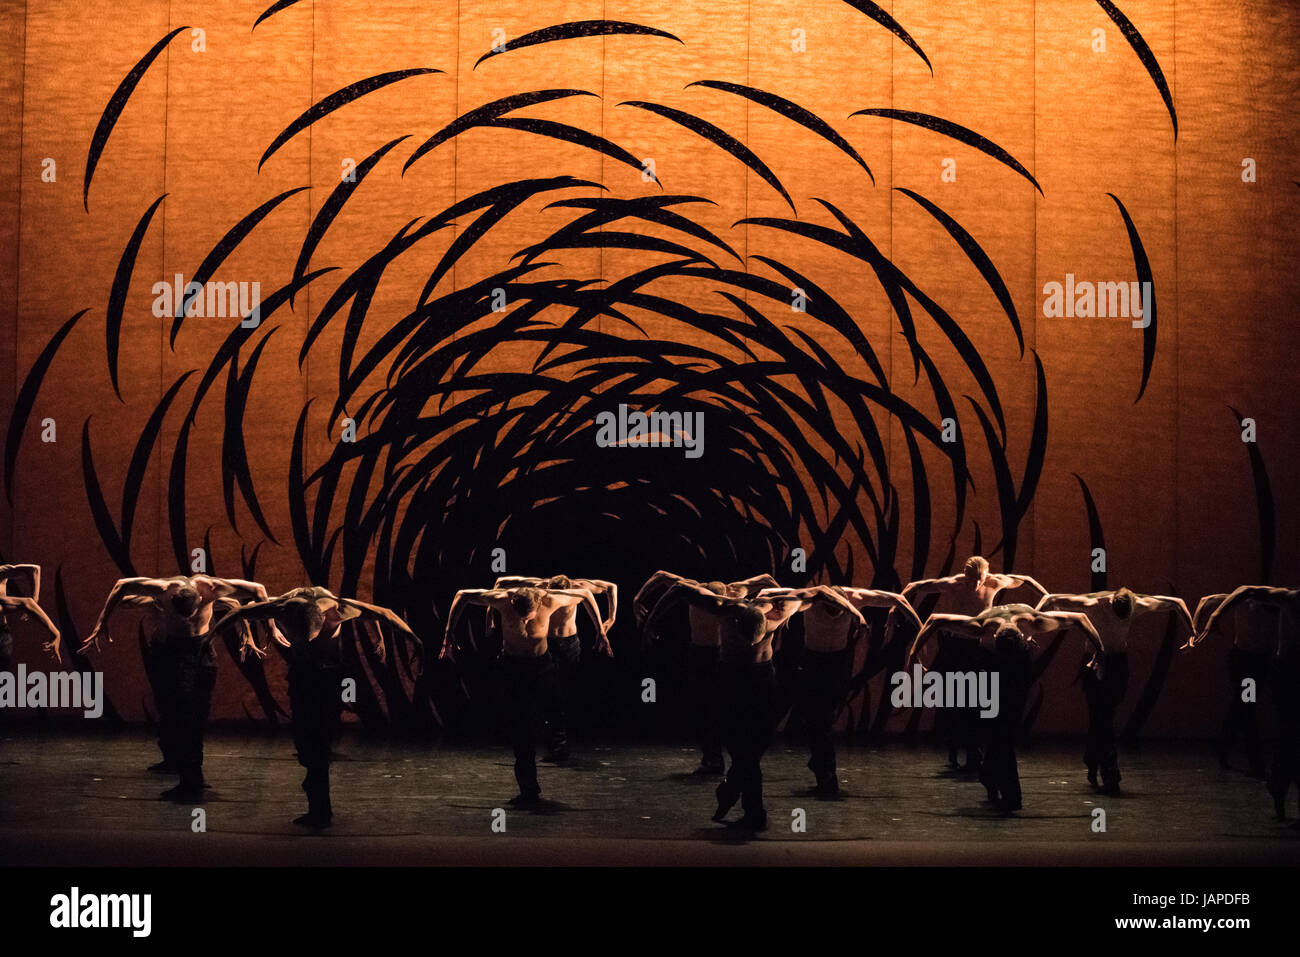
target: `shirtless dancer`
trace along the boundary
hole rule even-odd
[[[578,635],[577,618],[577,604],[557,609],[551,620],[551,633],[548,637],[548,649],[556,664],[556,697],[554,714],[548,716],[549,726],[548,753],[544,760],[556,763],[566,761],[570,754],[568,742],[568,722],[581,654],[581,642]],[[585,589],[595,596],[606,595],[609,609],[604,622],[605,636],[613,626],[617,612],[617,586],[611,582],[595,579],[570,578],[561,574],[547,579],[518,576],[499,577],[494,584],[495,589],[526,586],[562,590]]]
[[[722,749],[722,713],[719,683],[719,662],[724,622],[692,605],[687,606],[689,627],[686,663],[686,680],[703,759],[696,774],[721,775],[726,772]],[[637,627],[645,634],[651,634],[643,628],[652,611],[674,584],[693,581],[660,569],[647,581],[634,598],[633,605]],[[759,574],[747,579],[729,583],[710,581],[702,584],[716,595],[733,598],[746,598],[767,587],[778,587],[770,574]]]
[[[860,612],[865,607],[895,607],[920,630],[921,623],[915,612],[901,595],[881,590],[825,585],[805,590],[809,600],[803,611],[804,631],[804,653],[798,674],[797,693],[811,752],[808,766],[816,778],[815,794],[826,796],[838,793],[839,785],[832,728],[836,713],[851,676],[857,635],[868,626]]]
[[[24,620],[31,617],[41,625],[50,636],[50,641],[43,643],[43,650],[50,654],[55,661],[61,661],[60,646],[61,637],[58,630],[39,606],[40,566],[32,564],[0,564],[0,670],[11,670],[13,665],[13,640],[10,630],[10,620]],[[22,594],[11,594],[11,585],[17,585]]]
[[[1101,640],[1087,616],[1076,612],[1043,612],[1022,603],[995,607],[975,616],[936,614],[930,617],[915,640],[908,656],[909,662],[919,656],[924,644],[937,632],[946,631],[954,640],[981,646],[987,652],[982,667],[996,669],[998,676],[998,713],[986,721],[988,754],[980,769],[979,780],[985,786],[988,800],[1005,816],[1022,808],[1022,797],[1015,751],[1016,737],[1030,686],[1032,657],[1035,637],[1066,629],[1078,630],[1093,647],[1095,667],[1104,671]]]
[[[389,659],[385,639],[377,623],[387,623],[419,649],[420,643],[406,622],[391,610],[354,599],[339,598],[323,587],[300,587],[277,597],[251,602],[229,612],[216,623],[217,628],[262,621],[271,624],[271,637],[288,650],[290,660],[288,678],[292,732],[299,762],[306,771],[302,786],[308,801],[308,812],[293,823],[317,829],[327,827],[333,822],[329,775],[332,739],[341,714],[343,674],[341,654],[340,625],[353,619],[366,630],[375,644],[381,662]]]
[[[1300,790],[1300,590],[1261,586],[1241,586],[1219,602],[1189,645],[1199,645],[1211,632],[1232,629],[1235,651],[1239,641],[1244,648],[1265,648],[1263,660],[1253,660],[1248,667],[1258,669],[1257,674],[1263,675],[1271,664],[1273,669],[1274,699],[1278,714],[1279,739],[1273,763],[1267,776],[1267,785],[1273,799],[1278,820],[1285,820],[1285,801],[1292,783]],[[1240,702],[1242,689],[1238,676],[1247,677],[1246,668],[1239,664],[1234,667],[1233,704]],[[1196,614],[1199,624],[1205,604],[1211,599],[1204,599]],[[1253,709],[1249,714],[1250,727],[1254,727]]]
[[[1239,736],[1244,738],[1250,776],[1260,778],[1266,777],[1265,759],[1260,735],[1256,700],[1242,701],[1243,682],[1251,681],[1258,692],[1266,682],[1270,660],[1275,654],[1279,609],[1274,603],[1257,601],[1256,591],[1243,591],[1260,586],[1243,586],[1230,594],[1239,596],[1223,614],[1219,613],[1231,596],[1227,593],[1204,596],[1198,604],[1194,618],[1195,635],[1184,648],[1199,647],[1213,633],[1222,635],[1231,642],[1228,658],[1229,699],[1217,755],[1222,768],[1229,769],[1232,750]]]
[[[537,778],[535,740],[537,727],[543,717],[555,710],[556,666],[547,646],[556,613],[580,606],[590,614],[599,635],[597,650],[612,655],[605,631],[605,625],[593,594],[587,589],[540,589],[528,586],[501,589],[466,589],[458,592],[452,602],[440,658],[454,659],[454,630],[460,616],[469,605],[485,606],[499,614],[502,625],[503,654],[500,660],[507,720],[515,758],[514,771],[520,793],[510,802],[517,807],[534,807],[539,803],[541,791]]]
[[[81,647],[83,653],[93,646],[96,650],[112,615],[124,604],[145,607],[152,678],[159,718],[159,743],[165,766],[179,774],[179,784],[161,794],[161,798],[184,802],[201,802],[206,785],[202,772],[204,727],[208,718],[217,669],[212,622],[214,608],[222,610],[238,603],[266,598],[266,590],[260,583],[201,575],[164,578],[132,578],[119,580],[113,587],[95,625]],[[240,654],[256,647],[247,635]]]
[[[914,608],[928,594],[938,594],[937,613],[973,616],[992,608],[999,593],[1028,586],[1045,595],[1047,591],[1030,576],[1011,574],[990,574],[988,561],[979,555],[966,560],[962,573],[943,578],[911,582],[901,593]],[[945,711],[936,716],[936,731],[947,740],[949,751],[948,764],[956,768],[958,748],[965,747],[967,754],[965,769],[977,772],[981,759],[979,747],[975,740],[978,726],[978,708]],[[933,666],[936,672],[977,670],[983,665],[986,652],[965,642],[956,641],[941,631],[938,637],[939,647]]]
[[[1099,769],[1101,778],[1100,791],[1106,794],[1118,794],[1121,776],[1118,764],[1118,750],[1114,724],[1117,711],[1125,695],[1129,678],[1128,637],[1133,621],[1150,612],[1170,611],[1180,615],[1191,636],[1194,632],[1191,616],[1182,599],[1175,597],[1135,594],[1125,587],[1117,590],[1074,595],[1050,594],[1043,597],[1036,607],[1041,611],[1069,611],[1085,613],[1099,635],[1103,667],[1100,671],[1085,664],[1082,674],[1083,689],[1089,715],[1089,723],[1084,758],[1089,783],[1097,789]]]
[[[718,804],[713,819],[721,822],[739,799],[742,803],[744,815],[731,826],[744,830],[761,831],[767,826],[762,794],[761,758],[771,743],[777,719],[776,686],[772,657],[779,640],[779,632],[792,615],[806,607],[807,601],[792,589],[768,588],[749,598],[729,597],[696,582],[680,581],[673,584],[644,623],[647,631],[653,632],[663,614],[680,600],[719,623],[720,641],[719,685],[723,716],[723,737],[732,765],[716,791]]]

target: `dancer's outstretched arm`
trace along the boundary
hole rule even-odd
[[[35,564],[5,564],[0,566],[0,596],[5,596],[9,594],[8,587],[10,582],[26,582],[30,593],[29,597],[39,601],[40,582],[41,572],[40,566]]]
[[[246,627],[255,622],[270,622],[273,626],[276,615],[284,615],[288,608],[289,601],[282,597],[237,604],[215,621],[212,626],[213,631],[240,626]],[[265,655],[252,641],[251,628],[243,633],[246,645],[241,645],[241,655],[250,648],[260,657]],[[285,647],[291,647],[291,643],[277,627],[270,627],[270,633],[273,640]],[[235,599],[228,599],[218,605],[228,607]]]
[[[108,621],[119,605],[129,598],[141,598],[154,599],[163,597],[174,583],[174,580],[138,577],[121,579],[111,589],[104,606],[90,633],[81,645],[79,651],[83,653],[92,647],[99,649],[99,641]]]
[[[724,606],[738,604],[739,600],[716,594],[697,582],[672,576],[676,579],[661,596],[645,619],[640,629],[643,643],[658,636],[657,628],[668,612],[684,603],[710,614],[719,615]]]
[[[906,585],[901,593],[912,605],[920,598],[926,595],[942,591],[947,588],[956,585],[963,577],[959,575],[954,575],[941,578],[917,580]]]
[[[996,586],[998,592],[1014,590],[1027,586],[1038,590],[1040,594],[1045,596],[1050,593],[1043,586],[1030,576],[1018,574],[991,574],[986,577],[986,582],[991,582]]]
[[[509,603],[510,593],[507,589],[462,589],[455,594],[448,612],[447,623],[438,660],[454,660],[455,628],[466,607],[473,606],[482,606],[492,610],[500,611]],[[476,647],[471,631],[469,638],[471,647]]]
[[[938,613],[929,616],[914,640],[908,652],[904,666],[909,668],[924,646],[937,631],[942,630],[947,631],[959,637],[978,641],[992,624],[989,622],[958,614]]]
[[[922,622],[910,603],[902,594],[882,590],[844,586],[843,590],[856,607],[887,607],[895,610],[905,618],[913,622],[919,631],[922,626]]]
[[[608,655],[612,656],[613,652],[606,634],[607,626],[602,618],[600,610],[592,592],[584,588],[576,588],[570,589],[546,589],[547,596],[565,598],[563,604],[567,606],[578,604],[591,618],[598,633],[597,650]]]
[[[1219,617],[1243,601],[1250,599],[1272,603],[1294,596],[1297,592],[1288,589],[1269,586],[1255,586],[1243,585],[1234,590],[1228,596],[1209,617],[1202,632],[1198,634],[1192,643],[1196,644],[1204,640],[1216,626]]]
[[[586,589],[594,595],[606,594],[609,599],[609,614],[603,625],[607,634],[613,625],[616,618],[618,603],[618,588],[615,583],[597,579],[578,579],[573,582],[575,588]]]
[[[47,632],[51,636],[49,641],[43,643],[42,649],[53,657],[55,661],[61,661],[60,647],[61,639],[60,632],[33,598],[27,597],[13,597],[5,595],[0,595],[0,608],[5,614],[19,613],[33,617]]]
[[[1135,616],[1158,611],[1168,611],[1174,613],[1177,618],[1186,628],[1190,637],[1195,635],[1195,627],[1190,613],[1185,603],[1181,598],[1173,596],[1151,595],[1136,595],[1133,612]]]
[[[1217,593],[1202,597],[1193,616],[1193,635],[1180,650],[1196,647],[1209,635],[1209,619],[1228,597],[1229,593]]]
[[[1043,612],[1058,611],[1077,611],[1098,606],[1102,597],[1107,597],[1114,593],[1107,591],[1094,594],[1076,594],[1054,593],[1042,595],[1037,604],[1036,609]]]
[[[681,576],[659,569],[647,580],[634,596],[633,603],[634,618],[638,629],[642,629],[655,607],[674,583],[686,580]]]
[[[760,574],[729,584],[744,588],[744,597],[751,597],[766,589],[777,588],[781,587],[772,575],[767,573]]]
[[[388,624],[414,644],[417,650],[422,650],[422,644],[409,625],[403,619],[390,609],[353,599],[341,598],[337,600],[340,606],[360,611],[363,619],[370,621],[384,622]],[[386,643],[380,630],[381,637],[377,644],[378,652],[381,662],[387,663]]]

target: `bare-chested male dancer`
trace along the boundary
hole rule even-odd
[[[369,633],[381,661],[389,659],[384,636],[377,623],[387,623],[418,650],[422,646],[406,622],[391,610],[354,599],[339,598],[325,588],[312,586],[296,588],[278,597],[251,602],[229,612],[216,623],[217,628],[262,621],[272,625],[272,638],[289,651],[288,691],[290,700],[292,733],[299,763],[306,769],[302,787],[308,802],[308,811],[293,823],[317,829],[328,827],[333,820],[329,773],[333,737],[342,709],[343,672],[340,625],[353,619]]]
[[[724,775],[725,765],[722,750],[722,713],[719,668],[723,621],[691,604],[688,608],[688,641],[686,653],[686,683],[702,755],[697,774]],[[660,569],[645,583],[634,598],[633,607],[637,626],[644,635],[657,636],[643,628],[655,607],[674,584],[693,580]],[[699,583],[717,595],[740,599],[755,595],[764,588],[778,586],[772,575],[764,573],[731,583],[716,581]]]
[[[1257,706],[1258,694],[1267,681],[1269,666],[1275,653],[1280,610],[1276,604],[1257,600],[1258,591],[1244,591],[1240,588],[1230,594],[1238,596],[1223,614],[1218,614],[1230,597],[1229,592],[1202,597],[1194,616],[1195,635],[1185,647],[1199,647],[1212,633],[1224,636],[1231,643],[1228,655],[1229,696],[1218,752],[1220,767],[1229,768],[1232,751],[1239,737],[1244,738],[1249,776],[1266,778],[1265,758],[1260,736]],[[1243,688],[1248,681],[1255,690],[1255,694],[1243,695]],[[1263,586],[1242,586],[1251,590]]]
[[[903,589],[902,594],[914,608],[929,594],[939,595],[935,611],[942,614],[973,616],[992,608],[1000,592],[1028,586],[1046,595],[1046,589],[1029,576],[1014,574],[991,574],[987,559],[973,555],[965,562],[962,573],[942,578],[912,582]],[[978,709],[957,709],[936,715],[936,732],[947,741],[949,751],[948,764],[956,768],[958,748],[966,748],[966,770],[977,771],[982,758],[977,741]],[[955,642],[942,632],[938,636],[938,651],[932,668],[935,672],[978,670],[984,656],[980,649],[964,642]]]
[[[875,589],[824,585],[798,591],[809,599],[803,610],[804,648],[797,678],[797,696],[810,748],[809,768],[816,778],[815,794],[827,796],[839,793],[839,784],[833,734],[834,720],[851,676],[857,636],[867,625],[860,611],[868,607],[894,607],[920,630],[921,623],[914,610],[900,594]]]
[[[59,631],[38,604],[40,583],[40,566],[33,564],[0,564],[0,670],[10,670],[13,665],[13,640],[10,628],[10,620],[23,620],[30,617],[43,627],[51,639],[41,646],[56,661],[61,661],[60,646],[61,637]]]
[[[260,583],[201,575],[164,578],[123,578],[113,586],[99,617],[81,649],[97,648],[113,613],[124,604],[145,606],[149,651],[145,664],[152,669],[152,682],[159,716],[159,742],[164,765],[179,774],[179,785],[162,793],[164,799],[193,803],[201,802],[206,785],[202,772],[204,728],[208,717],[217,671],[212,624],[214,607],[221,611],[233,604],[266,598],[266,590]],[[240,653],[253,646],[249,636]]]
[[[930,617],[915,640],[908,656],[909,662],[919,656],[924,645],[936,632],[946,631],[954,640],[984,647],[986,656],[980,667],[995,669],[998,676],[997,715],[985,720],[988,754],[980,769],[979,780],[985,787],[989,801],[1001,814],[1008,815],[1022,808],[1022,797],[1015,751],[1016,738],[1030,686],[1032,671],[1032,653],[1035,637],[1066,629],[1079,630],[1094,649],[1096,667],[1104,670],[1100,637],[1085,614],[1074,612],[1043,612],[1022,603],[993,607],[975,616],[936,614]]]
[[[553,619],[561,611],[580,606],[590,614],[598,633],[598,650],[606,654],[612,654],[605,631],[605,625],[593,594],[585,589],[546,589],[524,586],[500,589],[464,589],[455,594],[450,610],[440,658],[454,659],[455,627],[461,614],[470,605],[485,606],[500,615],[503,652],[500,660],[507,721],[515,758],[514,771],[520,793],[510,802],[517,807],[534,807],[539,803],[541,791],[536,772],[536,732],[541,719],[555,710],[556,666],[548,648]]]
[[[1272,664],[1274,701],[1277,709],[1279,737],[1273,763],[1267,775],[1267,786],[1273,799],[1278,820],[1285,820],[1285,801],[1292,783],[1300,790],[1300,590],[1263,586],[1241,586],[1220,601],[1190,644],[1199,645],[1211,633],[1229,631],[1234,635],[1234,650],[1240,640],[1246,648],[1267,648],[1263,662],[1252,661],[1246,668],[1239,663],[1234,670],[1234,703],[1244,697],[1241,681],[1248,676],[1247,667],[1262,676]],[[1206,599],[1198,609],[1198,623],[1202,614]],[[1254,725],[1253,709],[1249,721]]]
[[[554,712],[546,718],[549,724],[548,753],[543,760],[558,763],[567,760],[570,754],[568,739],[569,720],[581,656],[581,643],[578,632],[577,617],[578,605],[558,608],[551,618],[551,633],[548,637],[548,650],[556,664],[556,691]],[[584,589],[596,596],[606,596],[608,611],[604,621],[604,630],[607,637],[617,615],[618,592],[616,583],[596,579],[573,578],[560,574],[547,579],[521,576],[506,576],[497,579],[493,587],[497,589],[526,586],[560,590]]]
[[[678,581],[666,592],[645,622],[645,629],[652,634],[663,614],[681,600],[719,622],[720,639],[719,688],[723,714],[723,741],[731,757],[731,766],[716,792],[718,804],[713,819],[721,822],[738,800],[742,802],[743,817],[731,825],[741,830],[762,831],[767,825],[762,793],[761,758],[772,742],[777,718],[775,673],[772,658],[779,640],[779,633],[790,617],[804,608],[807,602],[792,589],[768,588],[749,598],[728,597],[694,581]]]
[[[1128,637],[1133,621],[1146,614],[1159,611],[1173,611],[1188,628],[1189,638],[1195,631],[1186,604],[1178,597],[1136,594],[1126,588],[1115,590],[1073,595],[1053,594],[1044,596],[1037,605],[1039,611],[1070,611],[1085,613],[1100,637],[1103,667],[1099,670],[1085,665],[1082,671],[1083,688],[1089,715],[1089,723],[1084,758],[1089,783],[1096,789],[1100,770],[1100,791],[1106,794],[1118,794],[1121,776],[1118,764],[1118,746],[1114,726],[1116,714],[1126,692],[1129,678]]]

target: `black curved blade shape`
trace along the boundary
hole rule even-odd
[[[152,219],[160,204],[167,197],[165,192],[149,208],[141,218],[122,253],[115,275],[106,312],[106,354],[111,381],[116,395],[122,400],[118,377],[118,360],[121,326],[126,298],[139,250]]]
[[[947,230],[973,263],[994,293],[1009,319],[1016,335],[1021,357],[1024,353],[1024,337],[1014,302],[999,272],[987,254],[969,232],[939,206],[920,194],[905,187],[894,188],[913,199],[935,218]]]
[[[1175,653],[1181,642],[1178,617],[1174,615],[1168,615],[1164,634],[1155,660],[1141,694],[1121,734],[1124,741],[1131,741],[1137,737],[1154,709],[1164,685]]]
[[[1270,584],[1276,541],[1276,510],[1271,484],[1263,457],[1257,442],[1246,442],[1246,446],[1250,461],[1255,489],[1260,539],[1261,583]],[[1239,429],[1242,424],[1243,417],[1237,409],[1230,407],[1237,420]]]
[[[124,575],[135,575],[129,555],[106,503],[93,461],[93,451],[89,433],[90,419],[83,424],[82,446],[83,482],[93,519],[101,539],[115,563]]]
[[[410,77],[445,72],[434,68],[412,68],[378,74],[346,86],[320,100],[299,116],[280,133],[266,150],[258,164],[259,171],[268,159],[286,142],[304,129],[331,113],[368,94]]]
[[[1048,404],[1045,371],[1036,350],[1032,350],[1036,368],[1036,404],[1034,421],[1026,464],[1016,502],[1016,522],[1022,520],[1034,498],[1046,456],[1048,433]]]
[[[58,626],[62,635],[71,636],[82,634],[72,615],[62,573],[62,562],[56,567],[55,578],[55,602]],[[80,652],[75,641],[64,641],[64,648],[68,653],[74,670],[81,672],[96,670],[88,657]],[[105,691],[103,698],[103,706],[104,712],[101,720],[118,727],[124,722]]]
[[[331,192],[315,216],[302,245],[293,273],[293,282],[297,283],[305,276],[312,255],[326,232],[353,193],[361,184],[367,175],[390,150],[405,139],[409,138],[409,134],[394,139],[381,146],[356,166],[354,179],[341,181]],[[296,294],[296,288],[290,295],[290,304],[292,308]]]
[[[177,393],[197,370],[191,369],[179,376],[160,400],[140,434],[127,471],[123,489],[120,513],[122,543],[128,557],[135,513],[153,448],[160,433],[166,415]],[[133,574],[122,568],[123,574]]]
[[[254,23],[252,28],[254,31],[260,23],[281,11],[300,2],[300,0],[278,0],[265,10],[258,17]]]
[[[1175,140],[1177,139],[1178,127],[1176,112],[1172,100],[1171,92],[1154,53],[1129,18],[1109,0],[1097,0],[1098,4],[1117,25],[1151,77],[1161,95],[1172,122]]]
[[[202,288],[220,265],[238,245],[261,221],[290,196],[311,188],[303,186],[285,191],[272,198],[251,212],[232,227],[213,248],[204,259],[187,284],[196,283]],[[175,342],[184,319],[185,310],[200,292],[192,295],[182,295],[170,332],[169,346],[174,350]]]
[[[508,128],[562,140],[605,154],[639,171],[643,170],[643,164],[638,159],[621,147],[605,138],[573,126],[543,119],[529,118],[502,117],[480,124],[484,126]],[[647,169],[647,174],[658,184],[657,177]]]
[[[8,501],[12,504],[14,471],[19,450],[26,425],[45,375],[59,347],[80,318],[90,310],[84,309],[74,315],[59,328],[37,358],[27,375],[15,401],[6,437],[5,454],[5,484]]]
[[[524,35],[508,42],[500,49],[493,49],[478,59],[474,65],[474,69],[487,59],[515,50],[545,43],[578,38],[613,35],[643,35],[660,37],[683,43],[674,35],[658,29],[625,21],[597,20],[585,20],[550,26]]]
[[[1139,391],[1135,403],[1141,399],[1145,391],[1154,359],[1157,341],[1157,304],[1153,274],[1137,228],[1123,203],[1112,193],[1107,193],[1117,206],[1123,218],[1130,243],[1140,289],[1144,292],[1142,304],[1143,308],[1143,318],[1148,321],[1143,331],[1143,369]],[[1150,296],[1144,295],[1149,288]]]
[[[402,175],[420,158],[438,146],[464,131],[499,117],[508,112],[541,103],[573,96],[597,96],[589,91],[573,89],[550,89],[515,94],[490,102],[465,113],[436,133],[417,148],[403,166]]]
[[[1083,478],[1076,473],[1072,473],[1078,482],[1083,495],[1090,531],[1090,552],[1099,549],[1105,552],[1105,543],[1104,534],[1098,511],[1089,488]],[[1091,572],[1091,591],[1102,591],[1108,589],[1108,570]],[[1108,567],[1108,562],[1103,568]]]
[[[190,26],[182,26],[173,30],[155,44],[135,65],[118,86],[102,114],[95,129],[88,153],[83,184],[83,209],[88,212],[88,193],[94,173],[113,128],[142,77],[160,53],[175,36],[184,31],[189,30]]]
[[[704,80],[688,84],[687,88],[699,86],[732,93],[750,100],[786,117],[816,134],[831,143],[847,155],[864,170],[875,184],[874,175],[868,165],[850,144],[826,122],[810,111],[787,99],[759,89],[725,81]]]
[[[885,108],[872,108],[856,111],[849,116],[867,115],[887,118],[926,128],[964,143],[999,161],[1028,180],[1042,196],[1043,192],[1036,180],[1020,162],[1006,150],[992,141],[968,128],[942,118],[920,112]]]
[[[844,0],[850,5],[869,18],[882,25],[901,40],[922,58],[933,76],[933,67],[928,58],[914,38],[884,9],[870,0]]]
[[[618,105],[633,106],[661,116],[679,124],[713,143],[738,159],[780,193],[793,211],[797,211],[788,193],[770,169],[748,148],[720,128],[694,115],[658,104],[641,101],[624,101]]]
[[[223,433],[223,471],[225,478],[223,483],[228,515],[232,529],[236,528],[231,483],[237,481],[246,505],[258,526],[272,543],[279,544],[265,518],[255,490],[245,442],[244,418],[254,374],[266,345],[278,329],[272,328],[256,346],[243,372],[238,372],[236,361],[230,364],[230,380],[225,397],[225,427]]]

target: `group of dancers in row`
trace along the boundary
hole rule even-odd
[[[962,749],[997,811],[1011,815],[1023,805],[1014,748],[1041,638],[1055,633],[1079,635],[1087,649],[1082,675],[1089,722],[1084,758],[1090,784],[1103,793],[1117,793],[1120,779],[1114,716],[1127,690],[1129,633],[1134,620],[1155,611],[1174,614],[1192,649],[1216,633],[1230,640],[1231,697],[1218,756],[1225,767],[1235,739],[1244,734],[1251,774],[1266,778],[1280,820],[1291,783],[1300,784],[1300,591],[1256,585],[1202,598],[1194,617],[1180,598],[1118,590],[1081,594],[1052,594],[1027,575],[990,573],[987,560],[975,555],[958,575],[909,583],[901,593],[848,586],[781,587],[768,573],[735,582],[702,582],[660,570],[641,587],[632,603],[637,631],[647,643],[664,637],[676,612],[686,607],[686,671],[700,731],[701,773],[720,775],[714,820],[723,822],[738,802],[744,814],[728,826],[756,832],[766,826],[760,761],[773,740],[779,717],[774,655],[793,616],[802,615],[803,645],[795,682],[797,707],[807,733],[817,794],[832,795],[840,789],[832,731],[851,676],[857,642],[869,629],[863,609],[887,609],[885,643],[900,623],[916,631],[903,668],[917,660],[938,674],[997,673],[998,703],[985,718],[976,702],[937,712],[952,766]],[[423,647],[407,623],[391,610],[310,585],[273,597],[257,582],[195,575],[118,580],[81,650],[98,649],[116,610],[133,605],[143,612],[145,670],[154,694],[163,760],[149,769],[179,776],[164,798],[193,804],[204,800],[203,737],[217,672],[216,636],[240,659],[276,648],[287,658],[292,731],[309,810],[295,822],[319,830],[332,822],[329,776],[332,741],[342,712],[345,673],[340,628],[347,621],[367,632],[382,662],[393,652],[392,642],[410,642],[409,661],[422,659]],[[612,581],[557,577],[500,577],[490,589],[461,589],[452,600],[438,658],[455,661],[465,609],[481,605],[501,645],[499,666],[519,792],[511,804],[527,808],[541,801],[535,751],[538,730],[548,726],[549,761],[568,758],[568,712],[582,646],[577,622],[580,609],[591,619],[596,653],[613,655],[608,635],[617,615],[618,589]],[[60,633],[39,605],[40,569],[35,565],[0,565],[0,671],[12,664],[11,619],[29,618],[50,635],[44,649],[59,659]],[[1271,772],[1265,773],[1253,688],[1272,684],[1280,735]],[[997,604],[1003,592],[1022,592],[1035,603]],[[914,608],[933,595],[936,609],[923,622]]]

